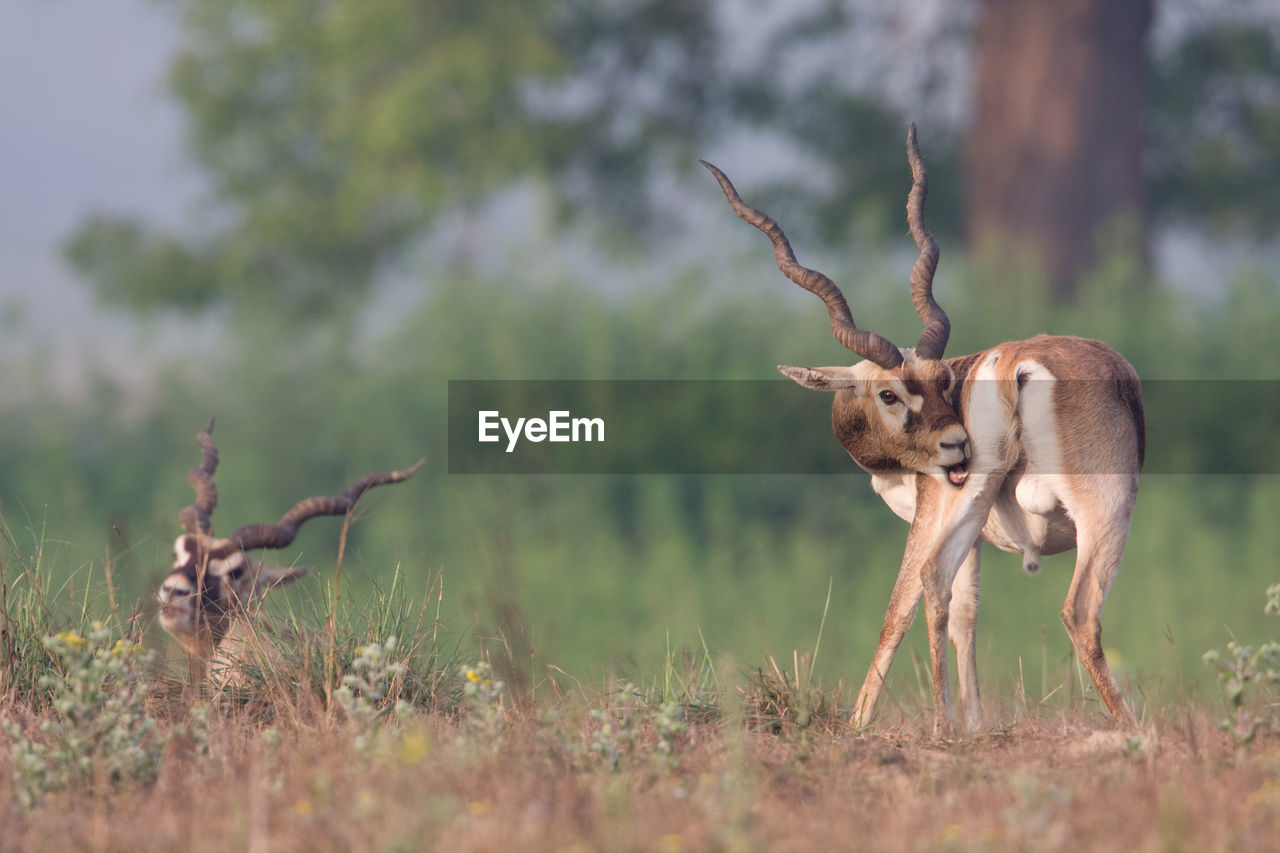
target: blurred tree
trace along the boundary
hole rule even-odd
[[[1273,3],[1244,0],[1218,6],[1193,0],[1164,0],[1159,9],[1167,24],[1162,44],[1153,45],[1153,0],[1063,0],[1054,3],[1019,0],[973,0],[924,8],[910,15],[871,0],[831,0],[778,31],[762,66],[782,71],[736,108],[746,116],[755,101],[773,107],[756,113],[758,124],[788,129],[815,179],[799,182],[795,202],[817,219],[815,233],[832,241],[846,235],[849,220],[877,210],[891,213],[888,224],[900,231],[901,129],[911,118],[921,123],[922,144],[935,181],[930,197],[930,223],[942,238],[962,228],[975,248],[1029,252],[1042,264],[1058,298],[1073,297],[1081,276],[1095,268],[1108,238],[1119,235],[1145,261],[1150,226],[1172,222],[1229,229],[1265,240],[1280,228],[1280,196],[1272,191],[1280,172],[1280,22]],[[798,55],[822,72],[808,76],[804,85],[787,87],[787,56]],[[858,56],[856,67],[834,57]]]
[[[1072,291],[1080,275],[1096,265],[1098,232],[1123,216],[1145,229],[1145,191],[1141,169],[1147,81],[1146,41],[1152,18],[1152,0],[1060,0],[1050,3],[1019,0],[983,0],[976,31],[976,106],[966,148],[969,167],[968,226],[971,242],[981,249],[988,245],[1021,249],[1027,246],[1037,253],[1058,295]],[[1145,254],[1145,233],[1139,233],[1140,253]]]
[[[1152,96],[1151,143],[1148,170],[1154,209],[1169,220],[1205,224],[1219,231],[1233,229],[1259,238],[1273,234],[1280,223],[1280,78],[1280,20],[1273,20],[1269,27],[1228,22],[1190,34],[1157,63]]]
[[[199,235],[159,235],[130,220],[100,215],[87,220],[68,243],[68,258],[90,279],[103,299],[128,306],[200,309],[225,300],[268,305],[302,317],[342,310],[366,293],[377,274],[419,236],[441,212],[467,205],[524,175],[539,173],[565,179],[584,173],[635,186],[666,146],[692,144],[705,100],[698,92],[708,45],[708,4],[661,0],[638,3],[553,3],[548,0],[367,0],[355,4],[328,0],[168,0],[182,13],[188,40],[172,69],[171,84],[190,121],[189,144],[212,184],[215,210]]]
[[[1277,34],[1247,25],[1219,34],[1210,15],[1157,64],[1148,113],[1146,44],[1152,0],[1064,0],[1060,3],[972,0],[913,15],[871,0],[819,0],[779,10],[745,0],[489,0],[479,3],[456,0],[168,0],[182,15],[189,40],[172,68],[171,84],[190,120],[190,147],[209,178],[213,197],[201,224],[184,234],[159,233],[131,219],[99,214],[86,220],[67,244],[67,255],[104,300],[129,307],[200,311],[220,303],[280,310],[300,319],[344,313],[446,213],[467,209],[522,178],[541,181],[563,213],[585,212],[592,223],[623,223],[632,245],[652,210],[687,206],[670,179],[695,169],[696,158],[746,138],[775,154],[750,195],[801,232],[831,241],[900,232],[907,173],[901,145],[907,119],[917,119],[934,177],[929,224],[943,238],[959,232],[963,209],[978,244],[999,233],[1038,251],[1062,295],[1093,262],[1098,229],[1129,213],[1143,245],[1149,192],[1164,210],[1194,222],[1245,220],[1259,233],[1272,233],[1280,220],[1265,174],[1275,173]],[[977,65],[976,107],[966,108],[970,67]],[[964,199],[958,160],[963,147],[971,170]],[[1144,183],[1143,117],[1152,128]]]

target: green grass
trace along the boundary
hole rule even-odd
[[[271,649],[235,690],[213,692],[185,682],[185,669],[135,643],[144,620],[115,620],[106,572],[94,573],[87,586],[49,583],[57,568],[16,560],[11,544],[4,551],[7,581],[30,591],[7,600],[2,629],[35,661],[39,684],[11,679],[0,697],[0,813],[9,846],[42,847],[55,833],[62,843],[111,849],[352,848],[731,850],[796,845],[810,850],[856,839],[862,849],[1103,849],[1181,846],[1259,849],[1280,831],[1280,696],[1261,670],[1236,694],[1148,700],[1140,733],[1116,732],[1071,662],[1039,649],[1051,695],[1028,682],[985,688],[989,727],[952,741],[932,741],[928,678],[918,654],[904,650],[879,719],[863,731],[850,728],[850,684],[818,675],[820,662],[843,655],[829,642],[835,618],[834,582],[813,603],[802,648],[744,665],[717,654],[708,642],[651,644],[633,679],[612,668],[573,671],[551,666],[519,694],[503,677],[494,638],[466,631],[461,639],[442,627],[449,600],[439,578],[422,599],[403,596],[397,572],[373,596],[361,597],[330,583],[318,599],[279,603],[272,615],[303,635],[267,637]],[[1263,722],[1246,742],[1216,720],[1238,708]],[[55,772],[58,755],[84,758],[75,773]],[[1240,639],[1260,643],[1280,632],[1271,632]]]
[[[137,849],[231,845],[579,849],[744,849],[868,838],[870,848],[1254,847],[1277,834],[1276,740],[1264,730],[1245,748],[1218,720],[1240,718],[1204,653],[1233,641],[1256,648],[1276,634],[1261,593],[1280,578],[1280,478],[1260,462],[1258,476],[1146,474],[1124,563],[1104,613],[1104,643],[1126,694],[1147,727],[1141,745],[1107,738],[1110,725],[1057,620],[1074,558],[1052,557],[1030,578],[1016,558],[986,550],[979,624],[979,670],[991,731],[943,746],[928,739],[932,712],[923,624],[907,634],[871,730],[851,732],[847,712],[871,657],[907,532],[833,446],[832,476],[456,477],[444,469],[445,384],[449,378],[769,378],[776,362],[826,363],[843,358],[811,305],[694,289],[690,281],[614,303],[576,284],[525,293],[486,281],[441,287],[378,340],[352,341],[324,330],[281,340],[278,317],[245,318],[224,356],[165,371],[149,402],[131,401],[107,380],[85,401],[57,400],[37,381],[21,407],[0,405],[0,715],[31,733],[55,716],[60,663],[44,640],[64,632],[84,637],[96,620],[157,653],[145,707],[167,740],[157,781],[52,795],[48,805],[21,812],[12,793],[12,751],[0,748],[0,820],[14,846],[37,846],[56,833],[74,845]],[[267,558],[315,567],[315,575],[269,596],[267,614],[276,628],[239,689],[217,696],[202,724],[180,651],[155,625],[154,591],[167,570],[199,426],[219,415],[218,531],[277,517],[303,494],[329,494],[362,474],[429,458],[413,481],[369,494],[345,536],[339,519],[310,521],[291,548]],[[1194,305],[1158,288],[1133,292],[1104,270],[1074,308],[1031,297],[997,313],[984,309],[1009,283],[975,269],[953,278],[955,353],[1043,330],[1105,337],[1149,378],[1275,378],[1265,358],[1280,310],[1271,282],[1243,279],[1219,306]],[[399,664],[363,728],[336,696],[370,648],[395,636]],[[892,336],[916,324],[899,283],[858,293],[858,306]],[[1162,422],[1157,439],[1192,459],[1207,458],[1202,436]],[[1228,413],[1249,438],[1274,438],[1264,409]],[[1269,719],[1275,695],[1257,678],[1248,683],[1249,712]],[[469,696],[465,671],[485,665],[498,695]],[[1102,817],[1085,806],[1102,795],[1119,806]]]
[[[768,378],[777,362],[822,363],[843,358],[812,303],[781,298],[773,286],[719,288],[684,279],[613,301],[571,281],[519,290],[501,282],[450,279],[370,340],[352,340],[325,326],[280,338],[281,317],[245,317],[222,356],[165,370],[147,401],[133,402],[105,376],[95,393],[79,401],[60,400],[37,382],[22,406],[0,406],[0,507],[6,520],[8,596],[34,595],[31,568],[48,565],[63,617],[84,621],[86,598],[110,570],[114,618],[137,619],[153,646],[149,601],[169,564],[178,510],[192,499],[184,472],[197,458],[193,435],[212,412],[219,416],[218,531],[276,517],[302,495],[331,493],[361,474],[429,459],[413,481],[367,495],[346,547],[343,590],[355,602],[422,602],[436,594],[436,637],[448,647],[472,642],[493,656],[517,691],[539,683],[553,670],[615,673],[643,681],[653,677],[652,648],[701,646],[742,666],[807,647],[831,585],[823,654],[814,673],[828,683],[860,679],[876,637],[907,533],[831,439],[832,476],[450,476],[445,465],[446,381],[458,378]],[[1254,597],[1280,575],[1279,476],[1261,459],[1258,476],[1148,473],[1141,487],[1128,553],[1104,615],[1104,640],[1122,675],[1156,698],[1215,688],[1200,653],[1225,641],[1228,624],[1249,633],[1265,620]],[[1221,303],[1205,306],[1156,286],[1137,291],[1123,280],[1124,263],[1103,267],[1075,306],[1052,305],[1032,283],[951,260],[949,287],[958,352],[1043,330],[1101,336],[1126,355],[1145,378],[1232,378],[1274,382],[1274,364],[1255,355],[1270,346],[1267,330],[1280,326],[1280,298],[1261,276],[1241,276]],[[1070,556],[1049,559],[1036,579],[1023,576],[1015,560],[986,549],[980,628],[984,685],[1052,690],[1070,650],[1057,618],[1071,568]],[[282,599],[302,612],[327,609],[342,526],[331,518],[305,525],[293,547],[273,558],[318,569]],[[858,308],[898,338],[917,323],[897,281],[859,283]],[[1212,459],[1203,436],[1153,421],[1152,446],[1171,448],[1165,458]],[[1265,408],[1228,417],[1250,444],[1273,441],[1274,422]],[[30,682],[32,661],[10,640],[4,651]],[[983,308],[1014,286],[1022,298],[998,312]],[[33,637],[52,617],[29,609],[33,623],[14,629]],[[903,657],[923,647],[912,633]]]

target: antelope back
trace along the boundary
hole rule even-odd
[[[1048,475],[1126,475],[1137,478],[1145,458],[1145,423],[1140,381],[1133,367],[1115,351],[1099,341],[1072,336],[1041,335],[1022,341],[1008,342],[969,357],[973,368],[963,370],[971,381],[963,381],[958,403],[981,456],[989,457],[988,467],[1009,467],[1019,457],[1026,459],[1032,471]]]

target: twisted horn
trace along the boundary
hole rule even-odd
[[[777,265],[780,271],[798,285],[820,297],[827,306],[831,328],[836,339],[848,349],[886,369],[894,368],[903,362],[901,353],[891,341],[875,333],[857,328],[846,301],[837,285],[828,276],[799,264],[784,233],[777,222],[762,212],[746,205],[728,178],[717,167],[701,159],[718,181],[730,205],[738,216],[764,233],[772,242]]]
[[[918,150],[916,126],[913,121],[908,128],[907,151],[913,177],[913,184],[908,196],[907,213],[910,232],[920,252],[911,272],[910,289],[912,300],[925,328],[915,347],[918,357],[939,360],[945,351],[950,329],[949,318],[933,297],[932,284],[940,253],[939,245],[924,223],[923,210],[929,187],[929,175]]]
[[[179,514],[180,524],[189,535],[212,535],[211,515],[217,504],[217,490],[212,478],[218,463],[218,451],[211,435],[215,420],[211,415],[208,425],[196,435],[196,440],[202,451],[202,462],[200,466],[192,467],[188,472],[187,478],[196,495],[196,502],[182,509]]]
[[[408,469],[369,475],[357,481],[338,497],[312,497],[301,500],[281,518],[277,524],[250,524],[240,528],[229,538],[244,550],[267,548],[283,548],[292,543],[302,523],[314,517],[326,515],[343,515],[349,512],[366,491],[378,485],[402,482],[410,478],[424,463],[426,459],[421,459]]]

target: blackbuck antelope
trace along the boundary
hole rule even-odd
[[[188,480],[195,492],[196,502],[180,511],[179,522],[186,532],[173,543],[174,565],[156,595],[160,604],[159,624],[181,644],[198,670],[215,660],[224,665],[234,663],[235,654],[227,649],[246,640],[238,631],[245,619],[251,617],[266,590],[299,580],[310,572],[309,568],[272,566],[252,557],[248,551],[285,548],[292,543],[302,523],[317,516],[348,514],[368,488],[408,480],[426,460],[421,460],[406,470],[372,474],[359,480],[338,497],[309,497],[298,502],[275,524],[252,524],[241,527],[225,539],[213,535],[211,516],[218,501],[213,476],[218,463],[218,451],[211,434],[214,420],[195,437],[202,452],[201,464],[188,470]]]
[[[799,265],[786,237],[774,219],[746,205],[723,172],[706,162],[736,214],[771,238],[778,268],[795,283],[824,299],[835,338],[865,360],[853,365],[815,368],[779,366],[780,371],[806,388],[834,392],[832,419],[835,435],[854,461],[871,475],[873,488],[897,515],[910,522],[905,552],[870,669],[856,700],[853,723],[869,722],[893,658],[923,597],[928,630],[937,737],[952,732],[946,642],[949,635],[956,652],[965,725],[972,730],[983,724],[976,671],[976,627],[981,542],[1022,555],[1025,570],[1037,572],[1042,555],[1077,549],[1077,560],[1061,617],[1075,649],[1116,722],[1129,728],[1137,725],[1108,664],[1101,641],[1101,609],[1122,561],[1144,456],[1145,426],[1138,376],[1122,357],[1101,342],[1074,337],[1039,336],[944,360],[950,321],[931,293],[940,248],[922,218],[929,176],[919,154],[914,123],[907,134],[907,153],[914,181],[907,202],[908,226],[920,253],[911,273],[910,294],[925,329],[913,348],[900,348],[882,336],[856,327],[842,292],[829,277]]]

